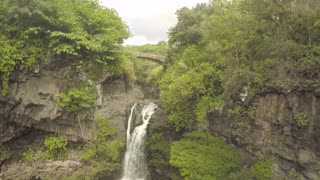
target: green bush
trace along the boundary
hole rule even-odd
[[[252,176],[254,177],[258,180],[267,180],[271,179],[272,175],[272,160],[268,159],[261,159],[252,166],[250,171],[251,171]]]
[[[170,158],[170,164],[175,167],[179,169],[181,176],[188,180],[219,179],[226,179],[233,172],[237,171],[240,166],[240,156],[238,151],[232,146],[225,143],[221,138],[215,137],[205,133],[197,132],[190,133],[184,134],[184,138],[179,141],[174,142],[171,147]]]
[[[66,138],[62,137],[52,136],[47,136],[44,141],[44,147],[45,153],[44,151],[44,156],[49,159],[60,160],[62,160],[66,158],[66,148],[67,142]]]
[[[123,148],[125,144],[123,142],[116,140],[112,140],[112,138],[117,132],[117,128],[111,124],[111,123],[108,119],[101,115],[98,115],[96,119],[97,119],[98,123],[98,127],[97,131],[94,135],[94,138],[89,143],[85,145],[80,157],[82,161],[86,162],[91,161],[95,161],[95,163],[103,163],[104,165],[103,171],[112,172],[120,169],[121,166],[120,161],[120,152]]]
[[[89,146],[91,145],[89,144],[85,146],[81,153],[80,158],[82,161],[86,161],[85,162],[90,160],[96,156],[96,150]]]
[[[94,87],[90,85],[86,84],[81,84],[81,85],[69,88],[60,94],[60,100],[58,103],[58,105],[68,112],[72,112],[78,114],[81,112],[87,111],[95,107],[96,99],[96,93]]]
[[[294,119],[299,127],[303,127],[307,126],[309,122],[309,118],[308,117],[305,113],[301,112],[298,113],[294,115]]]
[[[22,161],[26,162],[31,163],[41,158],[41,148],[39,147],[35,147],[37,146],[33,147],[30,148],[26,151],[21,154],[21,161]]]
[[[111,137],[117,133],[117,128],[113,125],[111,123],[107,118],[101,115],[97,115],[96,120],[97,118],[98,124],[98,130],[96,134],[97,137],[101,139],[107,139]]]

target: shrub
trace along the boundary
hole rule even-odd
[[[111,124],[109,120],[103,116],[98,114],[97,119],[98,123],[98,127],[97,131],[94,136],[95,138],[92,139],[92,141],[85,145],[85,146],[80,156],[81,160],[86,162],[91,160],[95,160],[100,163],[104,162],[104,168],[103,170],[108,172],[112,172],[119,169],[121,167],[120,162],[120,150],[124,147],[124,143],[120,141],[116,140],[112,140],[112,136],[116,135],[117,129],[117,128]]]
[[[88,145],[86,145],[81,153],[80,158],[82,161],[88,161],[94,157],[95,157],[96,153],[96,150],[91,147],[90,148],[90,144]]]
[[[221,138],[215,137],[205,133],[197,132],[190,133],[184,134],[184,138],[179,141],[174,142],[171,147],[170,158],[170,164],[173,166],[178,168],[182,177],[183,177],[187,180],[208,179],[226,179],[227,176],[238,169],[240,165],[240,156],[236,149],[232,146],[225,143]]]
[[[111,124],[111,123],[108,119],[101,115],[97,115],[98,125],[98,130],[96,135],[99,139],[100,138],[104,139],[109,138],[114,135],[116,134],[117,130],[117,128]]]
[[[40,147],[34,146],[36,147],[32,147],[30,148],[26,151],[21,154],[21,159],[22,161],[30,163],[35,161],[39,158],[40,158],[39,154],[41,154],[40,151],[41,153],[40,149],[41,151]]]
[[[305,113],[301,112],[297,113],[295,116],[294,114],[294,119],[299,127],[303,127],[307,126],[309,122],[309,118],[308,117]]]
[[[44,141],[45,157],[49,159],[60,160],[65,159],[66,157],[66,148],[67,142],[66,138],[62,137],[52,136],[47,136]]]
[[[81,112],[87,111],[91,109],[95,106],[96,99],[96,95],[94,87],[90,85],[86,84],[81,85],[69,88],[65,91],[60,94],[60,100],[58,103],[60,107],[61,107],[68,112],[72,112],[77,114]]]
[[[272,175],[272,160],[268,159],[262,159],[257,162],[251,167],[251,174],[258,180],[266,180],[271,179]]]

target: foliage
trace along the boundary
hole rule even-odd
[[[0,146],[0,162],[4,160],[9,158],[11,155],[12,154],[10,150],[1,143]]]
[[[147,136],[146,147],[148,167],[152,175],[153,180],[154,179],[181,179],[181,177],[177,169],[172,167],[169,162],[170,158],[170,143],[168,139],[164,136],[164,133],[158,133],[154,132]],[[158,131],[163,131],[160,129],[158,129]]]
[[[152,151],[157,151],[167,153],[170,151],[170,145],[163,135],[164,134],[158,133],[153,133],[150,138],[147,139],[147,147]]]
[[[239,106],[237,106],[233,109],[228,110],[228,114],[232,116],[239,116],[241,113],[241,107]]]
[[[241,170],[231,174],[230,175],[228,178],[228,180],[250,180],[254,179],[250,171],[250,169],[246,168],[245,168],[241,169]]]
[[[24,151],[21,155],[21,161],[27,162],[29,163],[33,162],[37,159],[35,150],[33,149],[35,148],[29,148],[29,150],[25,152]]]
[[[145,84],[153,81],[149,81],[152,80],[150,76],[151,76],[151,72],[160,67],[162,66],[154,62],[145,60],[141,60],[133,57],[134,68],[136,80],[138,83]]]
[[[117,170],[121,167],[120,160],[120,150],[124,147],[124,143],[120,141],[116,140],[112,140],[112,137],[117,133],[117,129],[111,124],[109,120],[101,115],[98,115],[97,118],[98,123],[98,127],[97,131],[92,140],[92,141],[85,145],[85,146],[81,154],[81,160],[85,162],[94,161],[99,164],[99,163],[103,163],[104,165],[103,171],[110,172],[108,173],[113,172]]]
[[[258,180],[266,180],[271,179],[272,175],[272,160],[268,159],[262,159],[257,162],[251,167],[251,172],[253,176],[254,177]]]
[[[227,176],[238,169],[240,165],[240,156],[236,149],[230,145],[226,144],[222,139],[215,137],[205,133],[197,132],[193,132],[184,134],[184,138],[179,141],[174,142],[171,147],[170,158],[170,164],[179,169],[181,176],[188,180],[189,179],[195,180],[198,179],[227,179]]]
[[[97,118],[98,124],[98,131],[96,136],[99,138],[103,138],[104,139],[109,138],[116,134],[117,132],[117,128],[111,124],[111,123],[108,119],[101,115],[97,115],[96,120]]]
[[[103,7],[96,0],[81,0],[77,1],[69,0],[54,0],[50,1],[32,0],[27,1],[13,0],[1,0],[0,15],[0,68],[1,86],[2,94],[8,94],[8,82],[10,74],[16,69],[30,69],[37,63],[41,63],[46,60],[53,59],[58,59],[65,60],[69,59],[99,62],[109,67],[117,67],[121,61],[122,51],[121,44],[129,35],[128,29],[114,10]]]
[[[169,166],[170,168],[169,161],[170,149],[170,145],[169,143],[161,133],[154,133],[149,137],[147,139],[146,148],[148,149],[149,155],[148,159],[149,161],[149,167],[152,168],[162,169],[163,171],[168,172]]]
[[[219,96],[221,89],[218,81],[220,73],[215,67],[206,63],[204,63],[194,68],[189,70],[185,73],[178,77],[172,79],[173,74],[168,73],[164,75],[164,76],[160,83],[161,90],[161,97],[164,103],[165,110],[169,113],[169,121],[173,123],[177,131],[184,130],[191,130],[194,124],[196,119],[200,122],[204,120],[206,113],[214,107],[221,105],[221,96]],[[171,69],[171,72],[174,73],[174,69]]]
[[[247,111],[247,114],[250,119],[255,120],[256,115],[257,105],[255,104],[251,106],[250,106]]]
[[[157,44],[147,44],[139,46],[136,45],[126,46],[126,50],[129,51],[134,52],[138,52],[154,54],[161,55],[166,55],[168,47],[167,43],[163,41],[161,41]]]
[[[169,115],[169,119],[175,126],[177,130],[190,130],[193,124],[204,119],[208,110],[223,103],[233,102],[239,100],[239,95],[245,86],[253,92],[276,86],[285,89],[290,89],[296,82],[304,84],[318,82],[320,75],[319,49],[320,45],[320,25],[319,21],[320,1],[307,0],[302,3],[293,0],[283,1],[274,1],[236,0],[232,1],[216,0],[206,4],[200,4],[190,9],[186,7],[176,11],[178,22],[169,32],[168,66],[160,82],[161,92],[161,98]],[[202,76],[211,77],[209,81],[203,84]],[[253,120],[254,114],[254,109],[250,109],[248,114]],[[213,93],[206,93],[216,91]]]
[[[146,80],[148,81],[146,82],[155,82],[157,85],[159,82],[159,81],[161,78],[163,74],[163,66],[158,66],[154,68],[149,72]]]
[[[299,127],[303,127],[307,126],[309,122],[309,118],[308,117],[305,113],[301,112],[298,113],[294,115],[294,119]]]
[[[45,157],[49,159],[59,160],[67,158],[66,157],[66,148],[67,142],[66,138],[62,137],[52,136],[47,136],[44,141]]]
[[[90,145],[86,145],[88,146],[85,146],[82,152],[80,157],[82,161],[88,161],[96,156],[96,152],[95,149],[91,148]]]
[[[68,112],[72,112],[78,114],[81,112],[87,111],[91,109],[95,106],[96,98],[96,93],[94,87],[90,85],[85,84],[81,84],[81,85],[69,88],[60,94],[60,100],[58,103],[60,107],[61,107]]]

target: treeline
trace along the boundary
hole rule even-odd
[[[282,89],[290,89],[295,83],[310,84],[319,82],[320,70],[320,2],[315,0],[235,0],[231,1],[215,0],[207,4],[199,4],[192,9],[184,8],[177,11],[178,23],[170,30],[168,68],[160,83],[162,100],[169,115],[169,119],[174,125],[178,131],[187,131],[193,129],[195,122],[203,122],[208,111],[225,103],[238,100],[240,92],[246,87],[252,93],[271,87],[276,87]]]

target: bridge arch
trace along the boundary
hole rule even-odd
[[[165,56],[148,53],[134,52],[132,54],[137,57],[140,58],[147,59],[156,63],[161,64],[159,65],[164,65],[165,60]]]

